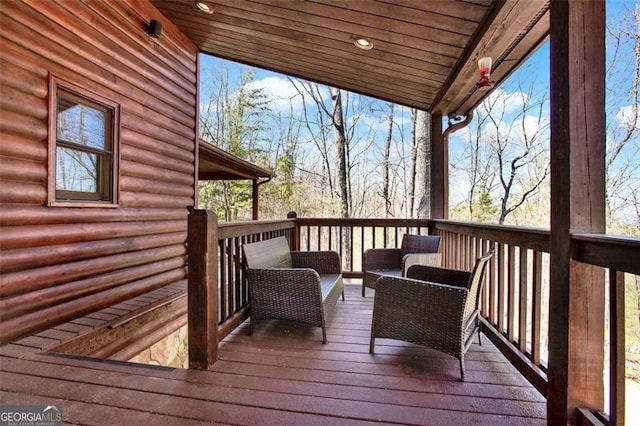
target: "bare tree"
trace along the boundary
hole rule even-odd
[[[343,110],[341,94],[341,90],[337,88],[332,88],[331,92],[333,108],[332,117],[332,125],[334,129],[336,150],[336,157],[338,176],[338,181],[341,209],[341,216],[347,219],[350,215],[350,199],[348,190],[347,157],[348,153],[346,147],[348,143],[346,136]]]
[[[467,129],[466,147],[459,158],[453,158],[453,169],[464,181],[457,184],[455,188],[464,188],[464,219],[477,221],[505,223],[507,217],[525,205],[543,189],[549,175],[548,140],[548,91],[539,89],[534,71],[529,68],[524,70],[527,74],[528,86],[524,89],[517,74],[506,89],[497,89],[477,108],[472,122],[474,126]]]
[[[495,108],[488,112],[488,116],[493,127],[495,139],[493,145],[498,163],[499,171],[499,177],[502,193],[498,223],[503,224],[507,216],[525,203],[528,198],[540,189],[550,172],[546,134],[549,126],[549,121],[545,114],[545,106],[549,97],[546,91],[533,99],[533,79],[527,91],[523,92],[518,80],[518,91],[513,96],[519,97],[521,108],[505,132],[500,130],[505,121],[506,102],[510,102],[507,97],[500,97],[500,102],[504,102],[497,114]]]
[[[634,194],[640,193],[640,182],[637,171],[640,166],[640,144],[638,140],[640,119],[639,103],[640,61],[640,4],[635,4],[633,9],[627,8],[623,13],[622,19],[611,20],[612,24],[608,26],[607,47],[611,54],[607,69],[607,148],[605,164],[606,170],[607,206],[607,227],[618,232],[628,232],[627,219],[638,206]]]
[[[466,212],[464,219],[470,221],[474,220],[485,221],[493,220],[496,210],[492,205],[491,196],[491,191],[494,187],[496,173],[493,153],[488,144],[484,143],[485,137],[483,131],[489,116],[485,114],[473,121],[474,125],[473,131],[467,133],[468,137],[464,148],[462,160],[452,162],[452,169],[465,175],[469,188],[465,197],[464,208]],[[454,125],[454,120],[449,120],[449,126]]]
[[[417,109],[412,108],[410,111],[410,142],[411,146],[410,151],[410,157],[409,174],[407,180],[407,217],[413,216],[415,201],[415,191],[416,169],[417,148],[416,145],[416,125]]]
[[[421,218],[426,218],[430,216],[430,153],[431,149],[430,132],[430,113],[419,109],[416,114],[416,124],[415,128],[416,148],[415,175],[415,180],[414,193],[417,203],[414,203],[414,217]]]
[[[292,79],[288,79],[302,97],[302,115],[301,120],[316,148],[321,160],[322,169],[320,191],[324,191],[328,187],[328,192],[332,198],[335,192],[334,189],[330,149],[330,141],[328,133],[331,125],[326,122],[327,118],[332,116],[331,112],[325,105],[320,86],[314,83]],[[311,111],[307,103],[308,98],[315,107]],[[305,171],[311,173],[310,169]]]
[[[388,121],[388,129],[384,147],[383,160],[383,197],[385,205],[385,217],[388,217],[392,215],[392,202],[390,196],[390,192],[389,188],[390,184],[390,180],[389,176],[390,172],[390,163],[391,143],[393,138],[394,110],[394,103],[389,104]]]

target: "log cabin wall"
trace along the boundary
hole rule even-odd
[[[0,243],[0,343],[4,343],[163,286],[185,280],[187,215],[186,206],[194,205],[196,124],[197,48],[148,2],[137,0],[92,1],[27,0],[2,2],[0,10]],[[114,208],[90,207],[48,207],[48,81],[50,73],[118,103],[120,108],[119,204]],[[157,39],[146,34],[143,27],[151,18],[163,23],[162,36]]]

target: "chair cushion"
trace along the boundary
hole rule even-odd
[[[366,273],[369,274],[376,275],[379,277],[383,276],[402,277],[402,271],[399,267],[395,269],[385,269],[367,270]]]
[[[320,282],[323,302],[326,299],[335,285],[341,278],[341,274],[321,274],[320,277]]]
[[[252,269],[292,268],[292,259],[288,243],[284,236],[275,238],[247,244],[243,245],[244,258],[248,267]]]

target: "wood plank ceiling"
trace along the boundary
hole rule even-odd
[[[404,105],[442,114],[464,115],[482,100],[487,93],[474,87],[478,79],[477,58],[490,55],[494,61],[493,79],[499,82],[546,40],[549,28],[548,0],[511,0],[506,2],[485,0],[206,0],[214,12],[208,15],[199,10],[193,0],[151,0],[154,5],[199,47],[203,53],[321,83]],[[354,47],[354,39],[364,36],[374,44],[372,50],[362,50]]]

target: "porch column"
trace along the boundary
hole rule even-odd
[[[217,360],[218,330],[218,235],[217,216],[209,210],[190,210],[188,218],[188,239],[187,244],[188,266],[188,334],[189,368],[194,369],[207,369]]]
[[[300,228],[297,220],[296,220],[294,228],[293,228],[291,237],[292,241],[289,241],[290,246],[293,251],[300,251]],[[298,219],[297,218],[297,212],[291,211],[287,213],[287,219]]]
[[[551,172],[551,215],[549,351],[548,425],[576,424],[576,408],[581,407],[597,410],[603,409],[603,364],[604,290],[602,270],[573,261],[571,257],[571,232],[601,233],[605,231],[604,198],[605,118],[604,107],[605,83],[605,1],[550,1]]]
[[[448,175],[448,145],[446,140],[443,135],[442,126],[442,114],[431,113],[431,188],[430,192],[431,202],[431,219],[448,219],[448,202],[449,198]]]
[[[253,178],[252,183],[252,220],[258,220],[259,212],[259,187],[258,180]]]

